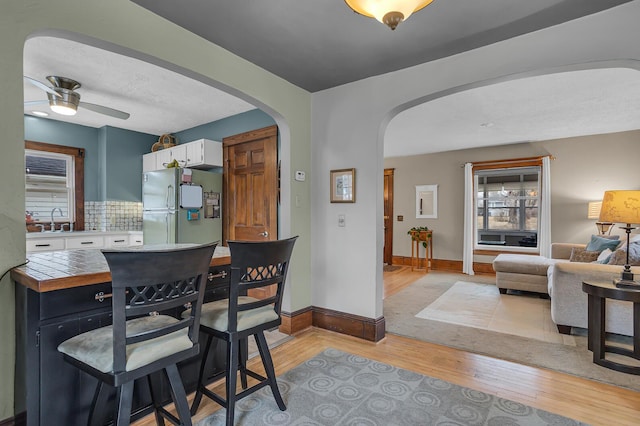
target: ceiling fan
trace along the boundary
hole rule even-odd
[[[50,82],[52,86],[48,86],[41,82],[30,77],[24,76],[25,81],[47,92],[48,100],[30,101],[25,102],[25,106],[30,106],[46,104],[48,103],[52,111],[64,115],[75,115],[79,106],[95,112],[120,119],[125,120],[129,118],[130,114],[122,111],[100,105],[80,101],[80,94],[75,91],[82,86],[79,82],[65,77],[55,76],[47,76],[46,79]]]

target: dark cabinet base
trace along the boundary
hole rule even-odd
[[[111,293],[110,283],[100,284],[42,293],[35,292],[21,285],[16,286],[17,367],[16,382],[16,412],[27,410],[27,426],[51,425],[54,418],[56,424],[68,426],[87,426],[90,408],[98,382],[63,360],[62,356],[57,350],[57,346],[65,340],[83,332],[111,324],[111,299],[95,297],[101,292],[107,294]],[[212,267],[205,301],[217,300],[228,297],[228,266]],[[132,418],[138,418],[152,411],[149,385],[145,378],[135,382]],[[195,391],[201,362],[199,356],[179,364],[179,370],[187,392]],[[208,362],[206,373],[212,380],[225,371],[226,357],[226,347],[224,342],[218,342],[213,361]],[[167,402],[171,400],[167,378],[162,376],[160,386],[162,399]],[[205,336],[201,334],[201,342]]]

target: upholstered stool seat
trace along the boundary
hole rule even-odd
[[[58,346],[58,351],[78,360],[104,373],[113,372],[113,326],[108,326],[83,333],[65,341]],[[150,340],[129,345],[126,349],[126,358],[125,371],[131,371],[178,352],[191,348],[193,344],[188,335],[187,328]],[[179,322],[176,318],[164,315],[159,315],[138,318],[128,321],[126,325],[127,335],[142,333]]]

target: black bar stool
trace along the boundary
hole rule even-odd
[[[112,275],[112,302],[113,324],[78,335],[60,344],[58,349],[67,361],[99,380],[89,420],[90,425],[104,424],[108,393],[103,389],[105,384],[117,389],[117,406],[115,410],[114,424],[118,426],[129,425],[132,405],[134,380],[165,370],[171,388],[171,393],[179,418],[175,417],[161,406],[152,387],[152,392],[157,424],[164,425],[164,418],[176,425],[192,426],[187,397],[176,364],[199,353],[199,320],[209,266],[217,243],[182,248],[149,250],[102,250]],[[163,312],[173,312],[177,317],[186,303],[191,305],[188,314],[179,319]]]
[[[257,242],[228,241],[231,257],[231,272],[229,298],[204,304],[202,308],[200,328],[207,335],[207,342],[202,357],[200,375],[197,389],[190,412],[195,415],[203,394],[226,408],[226,425],[233,425],[235,405],[236,401],[269,384],[279,408],[283,411],[287,409],[278,388],[272,360],[264,332],[279,326],[281,322],[280,314],[283,291],[290,259],[297,236],[284,240]],[[226,400],[205,387],[203,373],[213,337],[224,339],[227,343]],[[266,373],[266,378],[246,368],[245,358],[239,354],[243,345],[251,334],[255,338]],[[264,299],[242,296],[247,290],[271,286],[277,285],[276,295]],[[236,395],[237,375],[239,369],[243,391]],[[247,389],[247,375],[257,379],[258,383]]]

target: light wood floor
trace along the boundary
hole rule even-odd
[[[493,394],[575,419],[593,425],[640,425],[640,393],[548,370],[535,368],[389,334],[377,344],[320,329],[311,328],[297,334],[294,339],[272,350],[276,373],[280,375],[328,347],[359,355],[474,389]],[[412,274],[408,268],[385,274],[385,283],[395,281],[394,287],[403,287],[398,283],[410,281],[406,273]],[[193,422],[204,418],[220,407],[203,397],[203,402]],[[150,426],[156,424],[152,415],[135,423],[135,426]],[[222,392],[222,384],[214,383],[215,391]],[[248,364],[258,364],[258,359],[252,359]],[[262,369],[253,365],[258,372]]]

